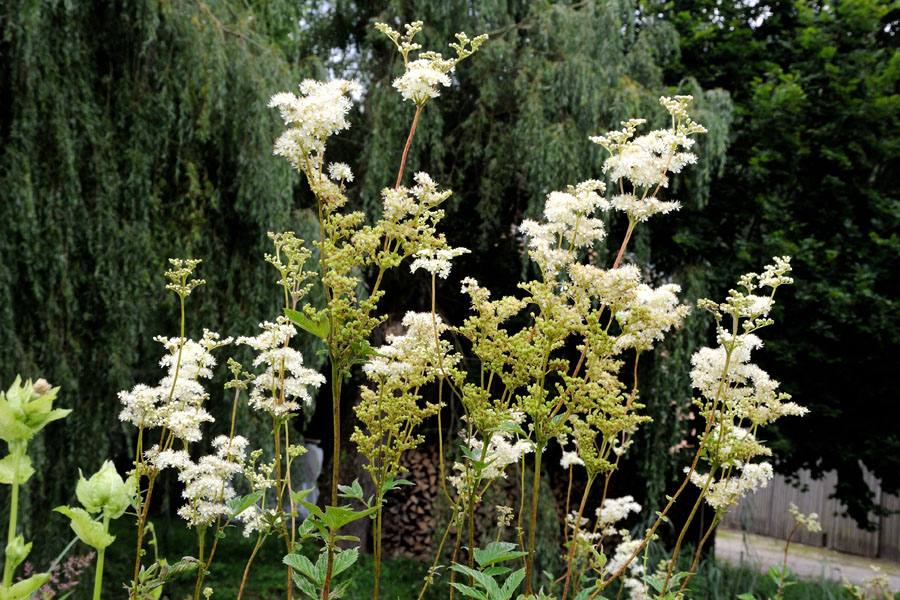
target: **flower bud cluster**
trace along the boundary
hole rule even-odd
[[[482,35],[470,40],[465,33],[456,33],[457,42],[449,45],[457,54],[456,58],[444,59],[441,54],[434,52],[421,52],[417,60],[409,61],[409,52],[421,50],[421,45],[413,42],[413,38],[422,30],[423,22],[417,21],[405,26],[405,35],[401,34],[385,23],[376,23],[375,28],[394,42],[403,57],[405,70],[404,74],[394,80],[393,85],[401,94],[404,100],[411,100],[419,107],[423,106],[427,101],[439,95],[438,84],[448,88],[451,84],[449,74],[460,61],[470,56],[487,40],[487,35]]]

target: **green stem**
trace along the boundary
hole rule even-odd
[[[381,564],[381,541],[382,527],[383,505],[383,497],[381,493],[379,484],[379,489],[376,493],[376,505],[377,507],[376,518],[374,522],[374,538],[373,542],[375,563],[374,568],[374,581],[373,600],[378,600],[380,582]]]
[[[340,365],[336,356],[332,354],[331,359],[332,390],[333,416],[333,460],[331,494],[331,506],[337,506],[339,476],[339,465],[341,441],[340,416],[340,400],[342,377]]]
[[[206,572],[206,564],[204,559],[205,539],[206,526],[202,526],[197,528],[199,545],[198,552],[198,571],[194,594],[194,600],[199,600],[202,587]]]
[[[102,587],[102,581],[104,562],[105,547],[97,550],[97,557],[93,595],[93,600],[100,600]],[[103,525],[104,533],[108,533],[110,516],[105,515],[103,519]]]
[[[335,532],[331,532],[328,544],[327,565],[324,586],[323,585],[321,600],[330,600],[330,591],[333,573],[335,540]]]
[[[16,535],[19,485],[19,471],[22,457],[25,453],[26,449],[26,442],[13,442],[10,446],[11,454],[13,457],[13,466],[12,487],[10,497],[10,506],[8,536],[8,544],[14,540]],[[14,568],[10,555],[7,553],[5,561],[3,580],[3,588],[8,588],[11,586]]]
[[[265,538],[260,534],[244,569],[238,593],[237,600],[241,600],[251,565]]]
[[[528,543],[525,580],[525,597],[533,595],[532,581],[537,510],[539,498],[539,491],[540,473],[542,453],[544,443],[535,443],[535,463],[532,492],[531,517],[529,527]]]
[[[581,520],[589,493],[597,474],[589,474],[587,483],[580,504],[576,518],[569,551],[568,561],[562,600],[566,600],[568,592],[576,547],[578,540],[578,536]],[[576,592],[573,588],[573,594]]]

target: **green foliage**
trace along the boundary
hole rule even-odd
[[[719,86],[732,92],[737,112],[728,158],[720,177],[712,181],[709,206],[701,213],[688,206],[675,222],[674,244],[655,240],[655,251],[666,254],[663,265],[685,262],[713,267],[711,287],[723,287],[725,265],[740,270],[759,255],[792,254],[796,289],[781,318],[786,323],[766,345],[772,355],[764,366],[811,414],[801,422],[782,425],[775,447],[781,470],[789,474],[806,467],[816,475],[835,468],[840,479],[836,494],[860,524],[866,524],[875,505],[862,477],[859,460],[880,480],[885,493],[900,491],[900,437],[891,423],[870,417],[892,411],[897,397],[891,362],[900,350],[900,313],[894,281],[900,264],[898,170],[893,167],[900,145],[900,54],[897,48],[898,16],[895,3],[879,0],[832,3],[804,2],[719,3],[705,0],[677,0],[651,4],[675,24],[681,38],[681,60],[668,71],[673,80],[690,74],[704,87]],[[851,398],[864,398],[866,410],[859,410]]]
[[[65,402],[80,409],[67,423],[64,437],[52,423],[50,436],[33,447],[34,468],[75,472],[77,465],[90,470],[133,444],[125,438],[134,434],[118,424],[117,391],[154,377],[158,350],[151,337],[176,332],[172,301],[159,286],[168,256],[202,256],[208,285],[196,290],[191,336],[203,326],[232,334],[247,334],[277,309],[278,298],[268,265],[258,260],[269,247],[266,231],[293,229],[308,239],[316,234],[303,210],[296,211],[289,168],[271,157],[271,145],[280,127],[265,102],[272,93],[317,72],[316,61],[299,62],[294,36],[298,7],[289,3],[248,4],[226,0],[189,4],[159,0],[135,2],[47,2],[27,0],[0,6],[3,42],[0,46],[0,256],[0,378],[9,381],[17,371],[39,373],[68,390]],[[66,477],[47,477],[31,486],[23,496],[25,514],[66,502],[72,495]],[[28,526],[50,532],[62,523],[43,519]],[[322,364],[310,343],[305,353],[312,367]]]

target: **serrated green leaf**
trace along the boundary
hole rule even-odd
[[[574,600],[588,600],[592,595],[596,588],[596,585],[592,585],[579,591],[579,593],[575,596]],[[605,597],[599,595],[597,598],[601,600]]]
[[[259,502],[264,493],[264,490],[259,490],[247,495],[236,497],[230,500],[227,505],[229,512],[229,518],[233,519],[252,506]]]
[[[491,577],[477,570],[468,567],[464,565],[454,564],[451,569],[464,574],[470,577],[486,590],[488,596],[493,599],[499,595],[500,589],[495,580]]]
[[[331,532],[335,532],[345,525],[351,522],[367,516],[375,512],[378,507],[372,507],[361,511],[357,511],[349,508],[328,506],[325,510],[323,521]]]
[[[116,538],[104,531],[103,524],[92,519],[89,513],[80,508],[71,508],[67,506],[61,506],[53,509],[69,517],[71,527],[81,541],[97,550],[103,549],[110,545]]]
[[[495,542],[490,543],[483,549],[474,549],[474,555],[475,561],[483,568],[490,566],[498,562],[515,559],[525,556],[528,553],[514,550],[518,545],[508,542]]]
[[[338,488],[340,492],[339,496],[346,498],[363,500],[363,490],[357,478],[350,486],[343,485],[339,485]]]
[[[383,483],[381,491],[382,495],[386,494],[388,491],[392,491],[399,488],[402,485],[407,485],[412,486],[416,484],[406,479],[400,479],[390,478]]]
[[[643,580],[651,586],[658,593],[662,593],[662,589],[665,582],[661,579],[648,575],[643,577]]]
[[[294,572],[293,577],[294,582],[303,594],[312,599],[318,598],[319,594],[311,580],[300,576]]]
[[[511,574],[504,583],[500,591],[500,596],[501,600],[509,600],[513,595],[525,576],[525,569],[521,568]]]
[[[358,558],[359,553],[357,548],[352,548],[335,554],[333,568],[333,576],[336,576],[347,569],[355,563]]]
[[[452,582],[451,585],[460,592],[467,597],[474,598],[477,600],[488,600],[487,596],[482,592],[466,585],[458,582]]]
[[[496,566],[492,566],[482,570],[483,573],[488,576],[493,577],[500,575],[504,575],[512,570],[512,569],[508,567]]]
[[[327,339],[330,329],[330,321],[326,311],[318,312],[316,321],[312,319],[302,312],[285,308],[284,310],[285,314],[291,321],[302,329],[322,339]]]
[[[319,581],[315,568],[311,561],[307,557],[300,554],[292,553],[283,557],[283,563],[290,567],[295,571],[300,573],[314,582],[320,585],[324,583],[324,581]]]

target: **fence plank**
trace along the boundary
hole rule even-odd
[[[738,528],[761,535],[782,539],[786,539],[795,523],[789,512],[790,503],[795,503],[803,514],[817,513],[823,528],[823,533],[810,533],[804,530],[798,530],[792,539],[801,543],[814,546],[826,546],[831,549],[868,557],[876,557],[900,562],[900,513],[879,519],[879,531],[871,532],[860,529],[852,519],[840,515],[845,508],[837,501],[828,497],[834,490],[837,482],[836,472],[829,472],[821,480],[813,480],[806,469],[797,474],[801,487],[794,487],[782,475],[776,475],[764,489],[742,499],[738,506],[733,508],[723,520],[723,526]],[[879,481],[870,473],[864,470],[864,481],[875,493],[875,501],[889,511],[900,511],[900,497],[882,493]]]

